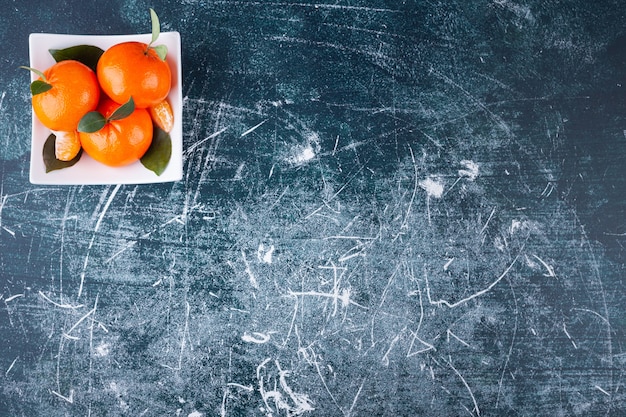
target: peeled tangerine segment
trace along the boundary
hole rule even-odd
[[[153,121],[164,131],[169,133],[172,129],[174,121],[174,117],[171,105],[167,99],[165,99],[157,104],[150,106],[148,110]]]
[[[58,160],[63,161],[69,161],[73,159],[79,152],[81,148],[81,144],[78,135],[76,131],[64,132],[55,131],[54,133],[56,137],[55,144],[55,155]]]

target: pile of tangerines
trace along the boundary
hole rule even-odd
[[[62,60],[42,72],[29,68],[40,76],[31,86],[33,111],[41,123],[56,134],[55,157],[62,161],[69,161],[76,157],[81,149],[94,159],[104,164],[115,167],[127,165],[140,159],[151,145],[153,136],[153,123],[166,132],[171,130],[173,123],[173,114],[171,106],[167,99],[172,83],[171,71],[165,57],[167,50],[164,45],[151,46],[158,36],[158,18],[151,9],[153,21],[152,43],[148,44],[139,42],[125,42],[116,44],[103,52],[97,63],[96,71],[77,60]],[[154,19],[157,19],[156,33]]]

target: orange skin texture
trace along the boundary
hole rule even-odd
[[[48,84],[53,85],[51,89],[43,93],[37,94],[32,97],[32,105],[36,116],[45,127],[57,131],[76,131],[80,119],[88,112],[92,111],[97,107],[100,96],[100,89],[96,75],[89,67],[77,61],[67,60],[56,63],[44,71]]]
[[[161,60],[153,49],[148,48],[148,44],[137,42],[125,42],[115,45],[106,50],[101,57],[97,66],[97,76],[103,91],[112,99],[119,104],[126,103],[132,95],[136,107],[145,108],[157,104],[166,98],[171,88],[171,71],[166,61]]]
[[[109,166],[115,167],[124,166],[137,161],[146,153],[152,142],[153,128],[151,117],[146,109],[136,108],[132,114],[123,119],[110,121],[99,131],[92,133],[79,132],[80,142],[85,152],[95,160]],[[120,105],[105,96],[97,108],[107,119]]]

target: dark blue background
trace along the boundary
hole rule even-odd
[[[0,14],[0,99],[0,416],[239,415],[513,416],[542,415],[618,416],[626,413],[624,283],[626,124],[626,9],[622,1],[515,1],[381,2],[113,1],[49,2],[3,1]],[[180,31],[183,45],[184,177],[181,182],[138,186],[36,186],[29,184],[30,114],[28,65],[28,33],[121,34],[150,32],[149,6],[158,12],[163,30]]]

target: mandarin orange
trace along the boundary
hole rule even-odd
[[[93,110],[97,107],[100,96],[100,88],[94,72],[87,66],[77,61],[71,60],[65,60],[55,64],[43,72],[47,84],[51,85],[50,89],[44,92],[33,95],[32,102],[34,113],[43,125],[51,130],[68,132],[76,130],[80,119],[88,112]]]
[[[115,45],[106,50],[101,56],[97,66],[97,76],[103,91],[112,99],[119,104],[126,103],[132,95],[135,102],[135,106],[139,108],[145,108],[163,101],[169,93],[171,86],[171,71],[167,62],[159,57],[156,51],[147,44],[139,42],[124,42]]]
[[[76,157],[81,150],[81,146],[77,130],[68,132],[56,132],[55,147],[55,156],[58,160],[63,161],[69,161]]]
[[[109,117],[121,106],[108,97],[104,97],[97,109],[107,120],[106,124],[99,130],[93,133],[79,132],[80,141],[84,151],[94,159],[106,165],[116,167],[130,164],[140,159],[146,152],[151,145],[153,133],[153,124],[147,109],[137,108],[127,117],[116,120],[109,120]]]
[[[168,133],[172,130],[174,122],[174,118],[173,111],[171,105],[167,99],[149,107],[148,108],[151,117],[155,124],[163,130]]]

